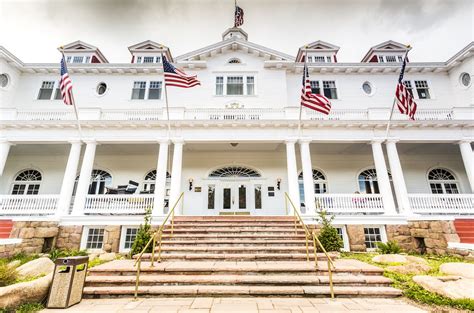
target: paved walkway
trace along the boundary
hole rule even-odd
[[[342,298],[334,300],[323,298],[202,298],[146,298],[135,301],[130,298],[117,298],[115,299],[85,299],[81,303],[66,310],[43,310],[42,313],[63,312],[85,312],[90,313],[99,312],[110,313],[117,312],[143,313],[147,312],[166,313],[297,313],[338,312],[367,312],[400,313],[409,313],[428,312],[405,302],[401,299],[365,298]]]

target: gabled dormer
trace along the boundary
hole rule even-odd
[[[162,55],[172,62],[173,60],[169,48],[163,45],[156,42],[149,40],[147,40],[128,47],[129,50],[132,55],[132,59],[131,63],[162,63]]]
[[[407,51],[411,50],[411,47],[405,45],[391,40],[389,40],[373,47],[368,51],[364,57],[361,62],[366,63],[391,63],[402,62],[404,56]]]
[[[233,38],[237,38],[243,40],[248,40],[248,34],[240,28],[238,27],[234,27],[227,29],[222,35],[222,39],[225,40]]]
[[[109,63],[108,61],[98,48],[94,46],[81,41],[76,41],[59,48],[60,52],[62,50],[66,58],[66,62],[69,63],[85,64],[86,63]]]
[[[306,55],[307,57],[307,63],[336,63],[337,59],[336,55],[340,48],[338,46],[319,40],[299,48],[298,53],[296,59],[297,62],[304,62]]]

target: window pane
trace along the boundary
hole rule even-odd
[[[320,94],[319,81],[310,81],[311,92],[314,94]]]
[[[143,63],[153,63],[154,61],[154,57],[144,57],[143,59]]]
[[[38,99],[43,100],[50,100],[53,93],[54,83],[54,81],[43,81],[42,85],[39,92]]]
[[[365,240],[365,242],[366,248],[371,249],[377,248],[377,247],[376,243],[382,241],[381,239],[381,235],[380,228],[374,228],[370,227],[372,228],[364,228]]]
[[[214,209],[215,207],[215,185],[209,185],[208,188],[208,209]]]
[[[427,81],[415,81],[415,85],[419,99],[430,99],[430,97],[428,85]]]
[[[233,77],[231,76],[227,78],[227,95],[243,95],[243,77]]]
[[[262,186],[260,185],[255,185],[255,209],[262,209]]]
[[[254,77],[247,77],[247,95],[254,95]]]
[[[144,81],[136,81],[138,82],[134,82],[134,87],[132,90],[132,99],[144,99],[145,95],[146,86],[146,82]]]
[[[155,81],[151,81],[150,84],[149,94],[148,98],[151,99],[160,99],[161,97],[161,90],[162,82]]]
[[[323,81],[323,88],[324,94],[327,98],[332,99],[337,99],[337,92],[336,88],[335,81]]]
[[[74,56],[73,59],[73,63],[83,63],[83,61],[84,57],[80,56]]]
[[[55,93],[54,99],[57,100],[58,100],[62,99],[61,90],[58,88],[56,88]]]
[[[216,77],[216,95],[223,95],[223,91],[224,83],[223,77]]]

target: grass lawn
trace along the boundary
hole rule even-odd
[[[387,267],[393,265],[400,265],[398,264],[382,264],[373,262],[372,259],[378,253],[341,253],[341,258],[345,258],[356,259],[385,269],[384,276],[393,279],[393,287],[400,289],[405,297],[419,303],[424,304],[438,306],[445,308],[449,312],[449,308],[459,309],[463,310],[474,311],[474,300],[464,299],[454,300],[429,291],[420,286],[413,281],[413,274],[402,274],[387,270]],[[439,269],[441,264],[452,262],[461,262],[474,263],[474,262],[465,260],[461,258],[452,256],[422,255],[412,254],[415,256],[420,257],[426,260],[432,269],[419,275],[424,275],[437,276],[441,275]]]

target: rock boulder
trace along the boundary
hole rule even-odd
[[[461,277],[457,276],[451,277],[442,277],[426,276],[414,276],[413,279],[414,281],[425,289],[432,292],[448,297],[452,299],[460,299],[467,298],[474,299],[474,290],[472,287],[474,284],[474,280]]]
[[[456,275],[461,276],[467,278],[474,279],[474,264],[470,263],[454,262],[450,263],[445,263],[440,266],[440,272],[450,275]]]
[[[386,264],[395,263],[406,263],[408,262],[407,257],[402,255],[396,254],[384,254],[380,255],[377,255],[372,258],[372,261],[378,263]]]
[[[41,302],[47,297],[53,274],[51,273],[46,276],[37,279],[32,281],[19,283],[11,285],[4,287],[0,287],[0,308],[13,308],[26,303]]]
[[[18,273],[20,278],[33,277],[44,275],[48,275],[54,271],[54,263],[50,259],[45,257],[40,258],[36,259],[22,265],[17,268]]]

